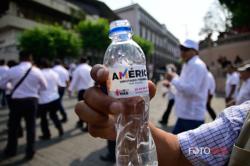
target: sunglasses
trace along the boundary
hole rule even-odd
[[[192,49],[182,46],[180,46],[180,50],[184,52],[191,50]]]

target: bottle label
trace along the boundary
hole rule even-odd
[[[144,65],[135,65],[131,66],[119,65],[114,66],[116,67],[109,68],[109,78],[107,84],[108,92],[110,96],[117,98],[124,98],[138,96],[144,96],[149,94],[147,78],[147,73],[146,66]]]

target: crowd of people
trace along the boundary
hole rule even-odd
[[[180,76],[172,71],[167,73],[165,77],[164,85],[169,89],[173,86],[175,90],[168,90],[171,92],[175,92],[174,96],[175,114],[178,118],[172,134],[161,130],[150,123],[149,124],[156,146],[159,165],[238,165],[248,165],[249,163],[249,133],[249,126],[248,119],[250,119],[249,113],[250,107],[250,93],[249,89],[250,71],[250,65],[246,64],[237,69],[243,82],[238,92],[238,88],[234,88],[236,94],[230,89],[235,86],[230,86],[229,93],[226,97],[227,106],[233,104],[236,106],[228,107],[218,115],[216,119],[209,123],[203,124],[205,119],[205,113],[207,109],[211,112],[211,100],[214,94],[215,84],[204,62],[199,58],[198,53],[199,49],[197,43],[191,40],[187,40],[180,45],[181,53],[181,57],[184,63]],[[114,140],[116,136],[114,117],[119,113],[133,114],[135,108],[130,108],[128,103],[116,99],[108,96],[104,93],[100,93],[100,88],[89,88],[86,93],[84,102],[79,102],[76,106],[75,110],[81,120],[86,121],[91,129],[89,133],[95,137],[99,137],[110,140]],[[91,69],[91,77],[95,80],[97,85],[102,85],[108,78],[108,70],[105,66],[97,65]],[[148,83],[150,96],[153,97],[156,91],[155,85],[150,81]],[[166,124],[170,108],[159,123]],[[211,153],[203,153],[204,147]],[[104,122],[101,124],[96,124],[100,121]],[[233,73],[228,70],[228,75]],[[133,103],[135,107],[138,105]],[[215,118],[213,114],[211,118]],[[213,81],[208,81],[209,78]]]
[[[32,159],[35,153],[36,123],[36,117],[40,118],[40,126],[42,135],[38,138],[42,140],[47,140],[51,139],[51,134],[49,128],[49,124],[47,118],[48,114],[54,125],[58,130],[58,136],[61,137],[64,135],[63,124],[67,122],[68,118],[62,102],[65,91],[67,91],[71,97],[76,91],[78,94],[78,100],[83,100],[84,91],[95,84],[90,75],[91,66],[88,65],[88,59],[84,57],[80,59],[79,63],[77,67],[73,66],[74,70],[67,70],[59,59],[55,60],[53,63],[47,59],[42,58],[34,64],[31,52],[21,51],[19,55],[20,63],[15,65],[12,61],[6,65],[4,60],[0,60],[0,86],[2,98],[1,97],[2,106],[8,105],[9,110],[8,129],[8,134],[7,145],[4,151],[5,157],[11,157],[16,155],[18,138],[23,136],[23,128],[21,125],[21,118],[25,120],[27,134],[26,138],[27,142],[25,159],[29,160]],[[85,132],[87,127],[83,128],[83,121],[79,120],[76,126],[80,128]]]
[[[10,111],[8,123],[8,136],[7,145],[4,152],[6,157],[11,157],[16,155],[17,149],[17,141],[18,137],[23,135],[20,121],[23,117],[26,123],[27,139],[26,154],[25,158],[29,160],[32,159],[35,153],[35,140],[36,126],[35,128],[36,117],[41,118],[40,125],[42,134],[39,138],[43,140],[49,140],[51,137],[47,118],[48,114],[54,125],[58,130],[58,136],[62,137],[64,133],[63,126],[68,120],[67,114],[63,106],[63,97],[66,91],[71,97],[76,91],[78,102],[76,109],[79,119],[76,125],[84,132],[91,128],[90,134],[100,137],[108,139],[108,144],[109,154],[100,158],[106,161],[115,161],[115,133],[113,120],[111,124],[110,118],[113,116],[112,109],[121,111],[126,108],[124,104],[110,97],[104,97],[105,93],[100,93],[97,88],[90,88],[96,85],[102,85],[107,79],[107,69],[101,65],[97,65],[92,68],[88,63],[88,59],[84,57],[81,58],[78,65],[71,65],[69,71],[65,68],[60,60],[55,60],[53,63],[46,59],[40,59],[34,66],[31,52],[21,51],[19,56],[20,64],[10,63],[6,66],[4,60],[0,60],[0,92],[2,96],[1,104],[6,105],[6,100]],[[234,105],[239,105],[227,109],[221,114],[217,116],[214,110],[211,106],[211,102],[214,95],[216,86],[214,77],[207,66],[199,57],[199,48],[198,44],[192,40],[187,40],[180,45],[181,57],[184,63],[179,76],[175,65],[167,65],[167,70],[163,84],[167,88],[165,95],[168,99],[168,106],[159,123],[166,125],[173,106],[175,106],[175,114],[177,117],[177,121],[171,134],[162,131],[149,123],[157,148],[159,163],[167,163],[171,165],[176,165],[176,163],[191,164],[207,163],[211,164],[226,163],[230,159],[228,154],[222,159],[217,156],[197,156],[189,153],[188,147],[212,146],[208,143],[215,142],[217,147],[224,146],[230,151],[232,150],[244,121],[250,108],[250,89],[250,64],[246,64],[238,68],[228,62],[225,67],[227,70],[227,76],[225,86],[225,97],[226,107]],[[204,125],[206,110],[214,121]],[[149,90],[152,97],[156,91],[153,83],[149,81]],[[95,124],[98,120],[102,120],[103,124]],[[234,118],[238,118],[237,124]],[[220,134],[215,134],[220,130]],[[102,88],[104,86],[95,86]],[[212,139],[209,135],[213,135]]]
[[[165,75],[165,81],[163,81],[163,85],[166,89],[162,96],[167,96],[168,102],[167,108],[163,115],[161,120],[158,122],[163,125],[167,125],[169,115],[175,103],[177,121],[173,133],[177,134],[181,132],[196,128],[204,123],[206,110],[207,110],[212,119],[215,120],[217,115],[211,104],[212,99],[215,94],[216,88],[216,84],[215,79],[213,75],[210,71],[208,65],[207,67],[198,56],[198,43],[191,40],[187,40],[180,47],[182,53],[181,56],[185,62],[181,72],[180,77],[177,73],[176,68],[174,64],[170,64],[165,67],[167,71]],[[225,90],[225,106],[228,107],[236,104],[238,105],[250,99],[250,93],[249,76],[246,76],[249,72],[247,68],[248,64],[244,67],[237,68],[234,61],[234,64],[227,59],[225,64],[224,69],[226,73]],[[237,60],[237,65],[241,67],[242,59],[239,63]],[[235,59],[239,59],[238,55]],[[189,111],[191,110],[195,110],[195,112]],[[193,127],[189,127],[190,125],[194,125]],[[178,129],[182,127],[182,130]],[[206,103],[206,106],[203,104]]]

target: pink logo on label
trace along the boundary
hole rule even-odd
[[[119,90],[117,88],[115,92],[116,96],[119,96],[120,94]]]

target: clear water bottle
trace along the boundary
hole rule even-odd
[[[110,96],[117,98],[121,100],[131,99],[131,97],[138,97],[142,100],[134,106],[134,110],[130,111],[130,113],[120,113],[116,118],[117,123],[116,124],[117,135],[116,142],[116,152],[117,166],[157,166],[158,164],[155,144],[148,125],[149,119],[149,108],[150,100],[147,80],[146,59],[142,49],[132,39],[132,32],[130,24],[127,20],[118,20],[110,23],[110,29],[109,36],[112,42],[106,51],[104,59],[104,64],[109,70],[109,78],[107,82],[107,89]],[[134,105],[132,101],[130,105]]]

